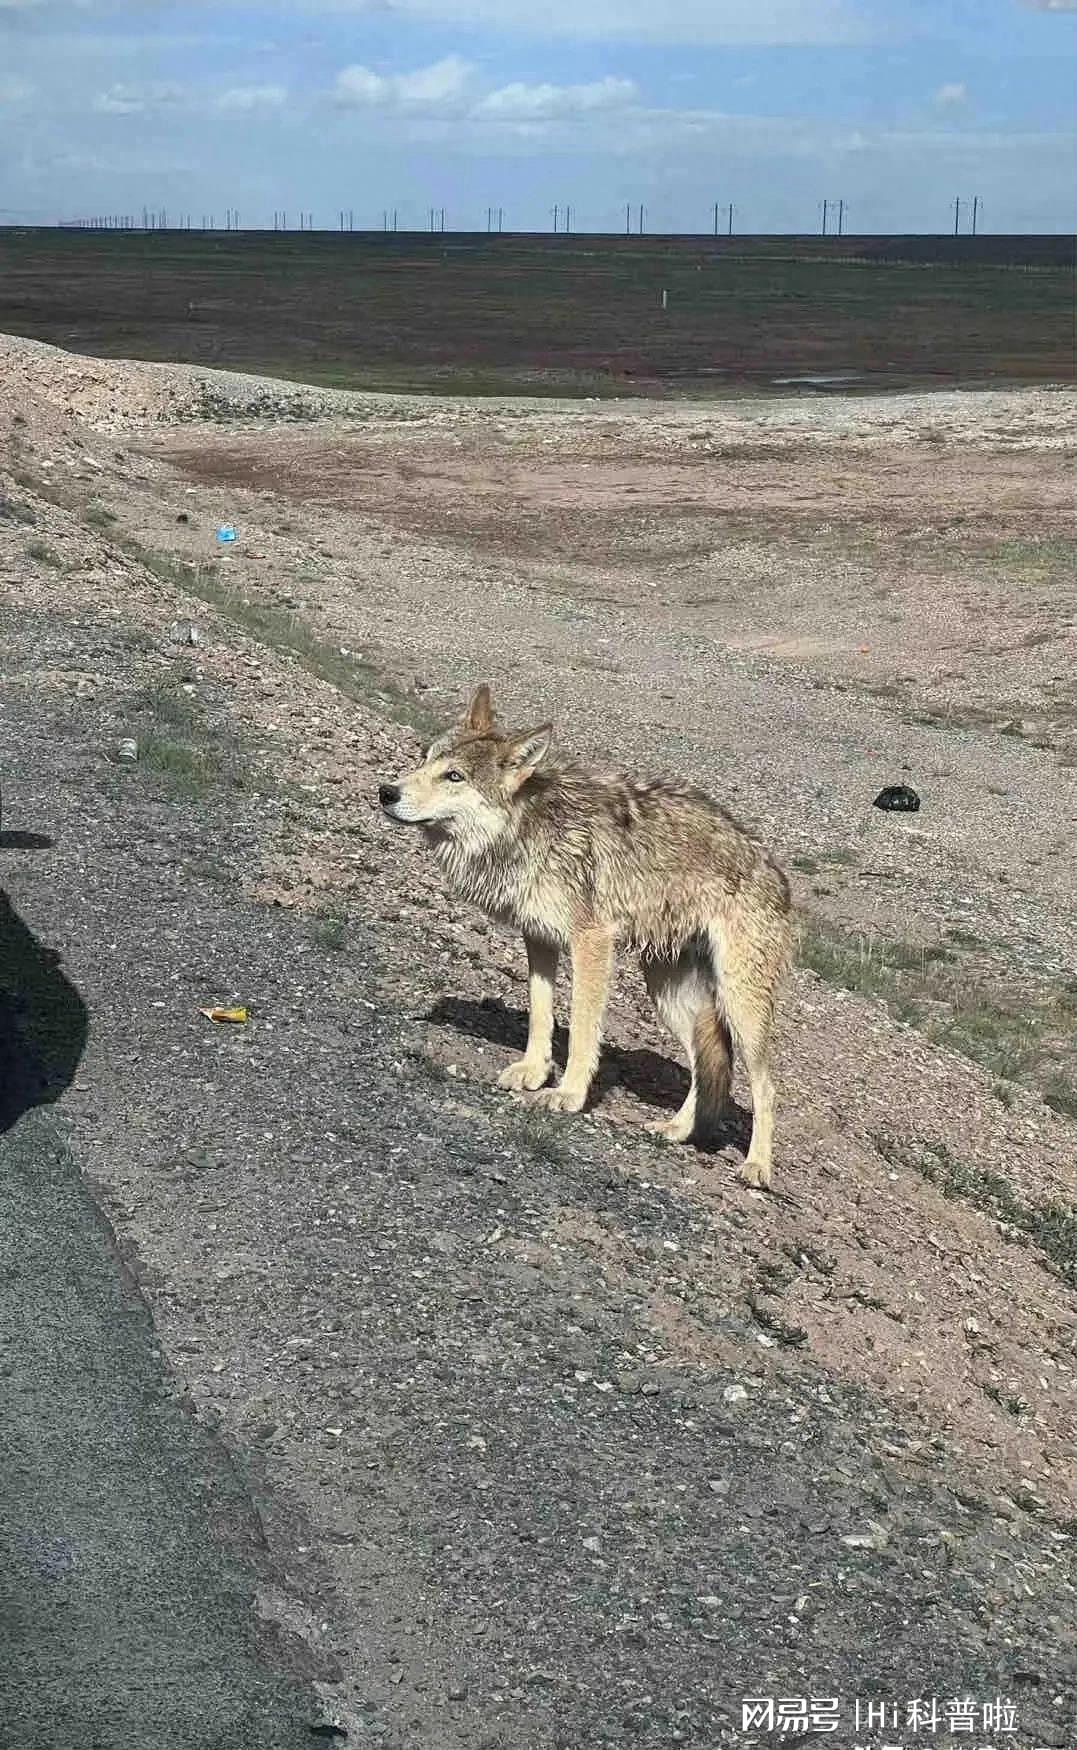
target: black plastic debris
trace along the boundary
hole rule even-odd
[[[188,524],[190,520],[188,512],[180,512],[176,517],[176,522],[179,524]]]
[[[919,810],[921,805],[920,797],[911,787],[904,785],[891,785],[883,788],[874,800],[873,806],[883,811],[904,812],[914,812]]]

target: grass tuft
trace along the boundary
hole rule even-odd
[[[330,684],[347,697],[422,733],[430,734],[441,724],[421,699],[399,685],[368,659],[349,653],[342,654],[339,647],[323,639],[301,618],[278,608],[239,596],[211,566],[193,566],[128,540],[127,550],[155,575],[207,603],[260,642],[298,661],[309,673]]]
[[[30,507],[15,499],[5,494],[0,493],[0,522],[9,522],[32,526],[36,524],[36,515]]]
[[[1026,1203],[1007,1179],[991,1170],[956,1158],[942,1142],[907,1143],[880,1132],[871,1139],[880,1154],[894,1164],[917,1171],[949,1199],[960,1200],[1025,1234],[1044,1256],[1053,1272],[1077,1289],[1077,1210],[1056,1200],[1041,1204]]]
[[[62,570],[64,562],[60,556],[44,540],[36,539],[27,544],[26,553],[28,557],[38,563],[46,565],[53,569]]]
[[[340,952],[346,948],[348,937],[348,920],[344,914],[336,910],[327,908],[315,920],[312,933],[315,943],[324,950]]]
[[[1054,1110],[1077,1117],[1071,1082],[1057,1072],[1072,1063],[1077,1042],[1077,1004],[1064,983],[1033,1001],[1019,991],[1010,996],[971,970],[959,950],[974,952],[985,945],[971,932],[959,926],[948,931],[949,944],[926,946],[883,940],[870,935],[845,936],[833,926],[814,921],[804,931],[799,960],[826,981],[864,997],[882,1001],[896,1019],[916,1026],[936,1043],[971,1060],[996,1079],[994,1092],[999,1096],[999,1080],[1037,1084]]]

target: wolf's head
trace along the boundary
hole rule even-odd
[[[434,740],[419,767],[394,782],[379,787],[379,802],[389,818],[400,824],[423,826],[439,837],[489,839],[503,829],[511,801],[547,757],[553,731],[549,723],[521,734],[505,734],[496,725],[489,688],[485,684],[477,687],[461,720]]]

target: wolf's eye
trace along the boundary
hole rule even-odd
[[[456,783],[465,781],[464,776],[460,771],[453,769],[444,774],[446,781]]]

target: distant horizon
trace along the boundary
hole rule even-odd
[[[502,226],[489,230],[483,225],[449,224],[435,229],[419,224],[378,225],[298,224],[183,222],[159,224],[113,220],[107,217],[91,219],[73,218],[54,221],[0,221],[0,232],[75,232],[156,236],[278,236],[326,238],[425,238],[433,242],[442,237],[508,241],[515,238],[541,238],[564,241],[577,237],[623,241],[689,239],[716,244],[748,239],[765,240],[775,238],[846,244],[861,238],[890,239],[945,239],[975,243],[987,239],[1072,240],[1077,259],[1077,235],[1068,229],[1035,231],[1001,231],[979,223],[976,231],[945,229],[869,229],[817,230],[807,229],[757,230],[747,227],[671,230],[595,228],[573,225],[571,229]]]

